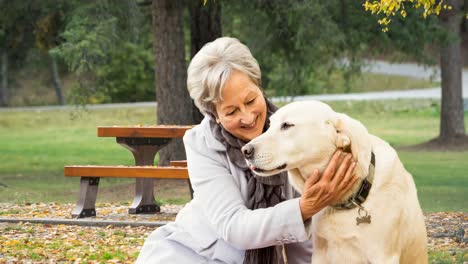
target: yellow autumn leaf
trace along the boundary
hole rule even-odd
[[[36,248],[32,250],[34,253],[38,254],[42,254],[43,253],[43,249],[40,248]]]
[[[12,240],[4,242],[4,246],[14,246],[20,244],[20,241],[16,240]]]
[[[390,24],[391,20],[389,19],[399,13],[404,19],[407,15],[405,8],[409,6],[416,9],[423,7],[423,17],[425,18],[430,15],[436,14],[437,15],[439,14],[442,7],[445,9],[450,10],[452,7],[446,4],[445,4],[443,0],[437,2],[433,0],[366,0],[363,5],[364,9],[372,14],[382,14],[383,18],[379,19],[378,23],[384,27]],[[388,28],[382,30],[385,32],[388,31]],[[404,4],[409,3],[406,5]]]

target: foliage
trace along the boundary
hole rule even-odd
[[[128,42],[121,44],[119,49],[110,54],[112,60],[107,64],[100,67],[96,70],[96,75],[98,79],[98,85],[104,92],[111,102],[128,102],[153,101],[155,97],[153,65],[154,61],[152,53],[150,49]]]
[[[137,7],[130,0],[124,1],[101,0],[84,4],[78,2],[72,11],[62,36],[65,41],[51,51],[52,54],[60,57],[68,64],[69,70],[78,76],[79,81],[72,95],[72,100],[76,103],[95,103],[112,102],[143,101],[154,100],[153,71],[150,39],[144,35],[140,28],[146,28],[143,23],[144,15],[139,12]]]
[[[39,50],[46,52],[60,44],[63,40],[60,35],[64,28],[65,16],[69,11],[69,3],[64,0],[56,0],[52,1],[44,1],[40,8],[40,12],[41,14],[36,23],[34,32],[36,45]]]
[[[320,90],[316,83],[318,73],[332,66],[335,53],[339,44],[343,40],[343,36],[331,19],[329,14],[320,1],[238,1],[223,4],[223,35],[231,35],[240,39],[249,47],[261,66],[263,74],[263,86],[274,91],[276,95],[292,95],[318,92]]]
[[[21,1],[0,1],[0,10],[7,10],[7,12],[2,12],[0,16],[0,49],[7,51],[10,58],[10,70],[19,68],[24,61],[27,55],[27,52],[31,47],[34,42],[33,30],[35,22],[40,13],[40,5],[37,1],[32,3]]]
[[[394,30],[386,34],[381,31],[376,17],[368,15],[359,1],[330,0],[312,1],[264,1],[260,0],[252,1],[223,2],[223,35],[233,36],[238,38],[248,46],[259,62],[263,74],[262,81],[268,95],[272,96],[342,92],[350,92],[352,83],[359,75],[366,58],[388,53],[403,52],[406,56],[419,62],[434,63],[432,53],[426,52],[425,45],[438,41],[440,34],[438,24],[434,19],[420,20],[416,11],[409,10],[407,20],[398,20],[393,23]],[[346,81],[339,87],[332,81],[338,74]]]
[[[68,65],[71,71],[81,74],[92,72],[99,66],[107,64],[110,58],[107,56],[107,52],[115,50],[118,37],[116,34],[117,18],[112,16],[103,14],[104,16],[97,18],[87,15],[94,11],[95,7],[90,5],[85,6],[80,6],[71,17],[62,36],[67,41],[52,52],[63,58]]]
[[[382,18],[378,22],[383,26],[382,30],[387,33],[388,29],[388,25],[392,22],[392,18],[393,18],[399,15],[402,18],[406,18],[408,10],[406,6],[410,6],[414,9],[421,9],[421,16],[425,18],[435,15],[439,15],[441,10],[445,9],[447,10],[451,10],[452,6],[446,4],[444,0],[437,1],[431,0],[366,0],[364,4],[364,9],[374,15],[380,15]],[[468,14],[465,14],[467,20],[468,18]],[[457,0],[460,1],[467,1],[465,0]]]
[[[222,21],[223,35],[236,37],[248,45],[262,68],[262,82],[269,95],[289,95],[342,92],[350,92],[352,83],[358,77],[365,58],[390,53],[402,52],[407,59],[425,63],[435,63],[433,52],[427,52],[426,45],[437,42],[441,37],[440,28],[434,16],[428,16],[425,20],[420,19],[423,10],[405,8],[406,19],[396,15],[391,24],[392,29],[384,35],[377,22],[379,18],[369,15],[364,9],[361,1],[329,0],[295,0],[290,1],[240,0],[222,2]],[[17,67],[36,68],[44,67],[44,63],[28,64],[26,56],[36,56],[38,47],[43,50],[51,49],[50,54],[66,64],[73,80],[77,79],[75,87],[69,95],[68,101],[81,104],[132,101],[151,101],[155,100],[150,7],[137,5],[142,1],[127,0],[99,0],[95,1],[61,0],[45,0],[32,2],[10,1],[0,1],[0,9],[8,11],[0,19],[0,46],[7,43],[13,64]],[[338,87],[332,80],[339,74],[345,81]],[[189,37],[190,21],[186,11],[186,41]]]
[[[388,26],[391,22],[393,17],[398,14],[404,18],[408,15],[405,6],[406,5],[412,5],[412,7],[417,9],[421,8],[423,9],[422,16],[425,18],[431,15],[438,15],[442,8],[450,10],[451,6],[446,5],[443,0],[440,1],[428,0],[366,0],[364,4],[365,10],[377,15],[381,14],[384,16],[377,22],[385,27],[382,29],[384,32],[388,31]]]

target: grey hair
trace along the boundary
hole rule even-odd
[[[187,85],[190,96],[198,108],[204,115],[210,113],[216,116],[216,110],[215,105],[222,100],[222,90],[226,81],[234,70],[240,71],[248,75],[253,82],[259,87],[261,86],[261,72],[257,61],[252,55],[248,47],[235,38],[227,37],[222,37],[204,45],[200,50],[193,58],[188,68],[187,77]]]

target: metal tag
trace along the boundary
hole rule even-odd
[[[356,225],[358,225],[362,223],[365,223],[370,224],[371,222],[371,216],[372,215],[368,214],[367,210],[363,209],[363,207],[360,207],[358,211],[359,216],[357,217],[356,218]],[[361,216],[361,210],[365,212],[365,215]]]

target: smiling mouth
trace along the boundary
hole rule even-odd
[[[258,117],[259,116],[257,116],[252,124],[247,126],[242,126],[243,130],[244,129],[250,130],[256,128]]]

